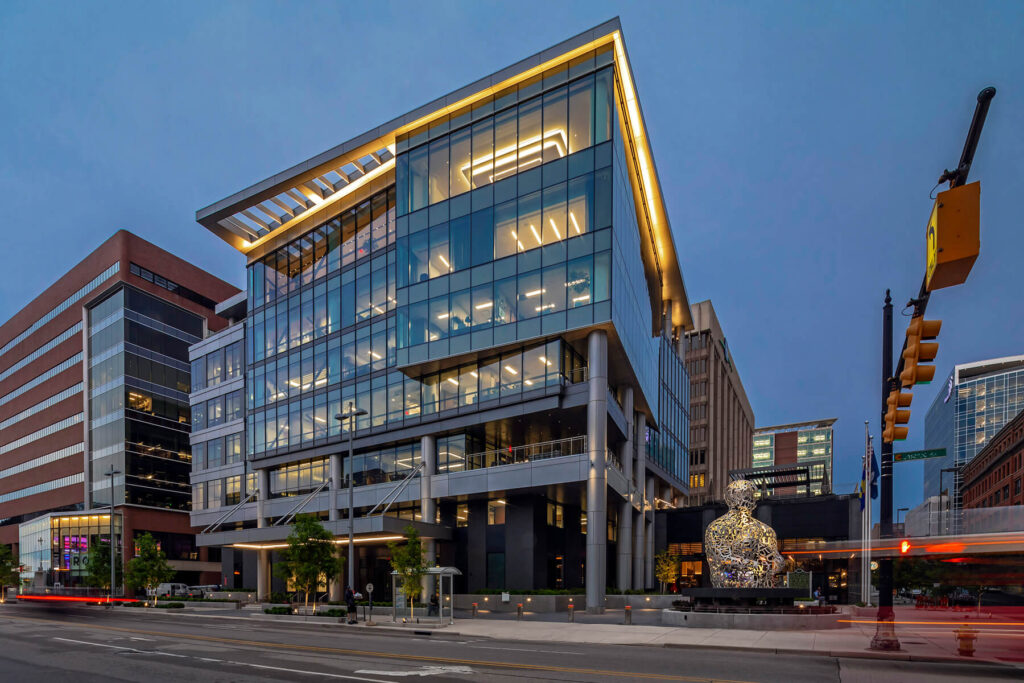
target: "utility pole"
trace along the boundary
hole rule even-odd
[[[909,410],[903,420],[898,420],[899,395],[902,388],[911,388],[914,384],[931,381],[931,372],[923,380],[919,376],[918,359],[933,360],[937,345],[933,345],[930,356],[924,356],[918,342],[921,338],[930,339],[937,334],[940,321],[936,321],[930,337],[926,332],[927,321],[923,320],[932,289],[955,285],[964,282],[978,252],[976,239],[971,254],[971,245],[963,244],[968,262],[955,273],[937,282],[931,280],[936,263],[931,260],[941,261],[936,244],[929,243],[928,252],[929,263],[917,297],[907,304],[913,307],[913,318],[921,321],[914,344],[908,348],[912,328],[908,327],[908,338],[904,342],[896,367],[893,367],[892,309],[890,293],[887,289],[883,311],[882,369],[882,425],[883,433],[880,468],[881,488],[880,538],[891,538],[893,506],[892,497],[893,456],[892,442],[893,438],[905,438],[906,430],[902,428],[903,436],[897,435],[896,423],[909,419]],[[938,180],[937,186],[948,181],[950,191],[965,186],[991,101],[997,90],[989,86],[978,93],[976,107],[958,166],[953,170],[945,170]],[[892,601],[893,576],[891,558],[879,558],[879,605],[875,635],[870,647],[877,650],[897,650],[901,647],[895,634]],[[938,220],[935,216],[942,199],[933,207],[933,216],[929,223],[929,231],[939,232]],[[976,203],[974,226],[962,222],[965,233],[978,232]],[[887,417],[889,393],[895,393],[891,424]],[[905,361],[909,358],[911,363],[907,368],[909,375],[904,374]]]
[[[883,556],[879,561],[879,607],[877,615],[876,633],[871,643],[871,649],[892,651],[900,649],[900,644],[895,634],[892,595],[892,559]],[[888,396],[893,387],[893,309],[890,291],[887,289],[883,307],[882,370],[881,399],[881,422],[884,428]],[[892,443],[883,439],[881,446],[880,467],[880,540],[891,537],[892,527],[892,484],[893,450]]]

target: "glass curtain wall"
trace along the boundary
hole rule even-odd
[[[111,503],[110,478],[103,475],[112,466],[122,473],[114,477],[113,503],[126,503],[173,509],[189,509],[190,431],[188,346],[202,339],[203,318],[133,288],[123,287],[89,310],[90,332],[90,418],[93,506]]]

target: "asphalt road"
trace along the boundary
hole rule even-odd
[[[511,681],[534,680],[581,681],[717,681],[856,682],[907,681],[1020,680],[1020,670],[987,666],[775,655],[735,651],[550,643],[538,644],[350,631],[339,629],[164,613],[92,608],[49,609],[38,606],[6,606],[0,613],[0,679],[5,683],[36,682],[149,681],[196,683],[210,681],[304,681],[323,680],[387,682],[426,678],[435,681]]]

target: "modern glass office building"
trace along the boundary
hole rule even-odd
[[[806,467],[810,482],[809,490],[807,485],[776,488],[774,493],[821,494],[830,492],[833,476],[834,418],[829,419],[756,428],[753,433],[752,463],[754,469],[794,466]]]
[[[243,330],[230,329],[192,349],[193,371],[244,339],[244,417],[209,434],[228,457],[210,460],[211,443],[197,427],[192,441],[207,458],[193,460],[193,519],[202,545],[224,547],[225,573],[267,592],[272,562],[294,512],[316,513],[343,543],[352,524],[359,547],[357,582],[388,586],[386,542],[412,523],[426,539],[431,560],[461,569],[456,590],[587,587],[587,608],[601,610],[605,585],[629,588],[653,585],[653,509],[672,504],[686,490],[689,386],[680,338],[693,325],[679,263],[618,20],[586,32],[411,112],[198,212],[196,220],[247,256],[248,285]],[[192,406],[210,414],[211,396],[193,387]],[[351,420],[337,418],[354,410],[354,458],[346,457]],[[347,480],[355,482],[350,521]]]
[[[948,492],[950,509],[957,511],[962,509],[961,476],[964,468],[989,442],[993,436],[1024,409],[1024,355],[955,365],[927,412],[925,419],[925,449],[946,448],[946,457],[925,460],[924,487],[924,499]],[[958,529],[959,513],[953,513],[949,518]]]

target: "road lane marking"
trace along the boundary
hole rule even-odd
[[[581,655],[585,653],[568,651],[547,650],[507,647],[491,646],[475,645],[469,646],[474,649],[483,649],[502,650],[524,652],[548,654],[558,654]]]
[[[459,665],[452,666],[426,666],[419,669],[399,671],[363,670],[358,670],[354,673],[359,673],[379,675],[384,675],[394,677],[402,677],[417,676],[422,677],[436,675],[463,674],[471,674],[476,673],[473,669],[467,666]]]
[[[162,637],[240,645],[258,648],[274,648],[278,649],[329,653],[410,661],[423,661],[456,664],[463,664],[487,668],[500,668],[567,673],[599,676],[637,678],[672,681],[730,683],[751,683],[737,680],[677,675],[569,667],[484,660],[472,660],[449,657],[441,657],[315,646],[203,636],[195,634],[147,631],[132,628],[95,624],[84,625],[76,624],[81,627],[122,632],[139,633]],[[51,620],[20,616],[16,619],[53,625]],[[61,622],[68,627],[76,626],[75,622]]]
[[[134,648],[126,647],[85,641],[56,637],[52,638],[55,640],[72,643],[90,645],[100,647],[104,647],[112,649],[123,650],[138,651]]]
[[[253,668],[303,674],[340,679],[363,681],[369,683],[394,683],[381,679],[377,679],[355,676],[295,669],[250,663],[234,662],[224,662],[231,664],[237,664],[241,666],[248,666]],[[358,671],[354,673],[362,673]]]

